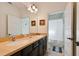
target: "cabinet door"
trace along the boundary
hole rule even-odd
[[[22,56],[29,56],[30,52],[31,54],[32,49],[32,45],[31,45],[27,47],[22,50]]]
[[[39,44],[39,56],[43,56],[44,55],[43,46],[44,44],[43,39],[44,38],[40,39]]]
[[[33,56],[38,56],[38,47],[36,47],[36,48],[32,50],[32,52],[28,55]]]
[[[43,48],[44,47],[39,46],[39,56],[43,56],[44,55]]]
[[[37,47],[39,45],[39,41],[37,41],[32,44],[33,49]]]
[[[33,47],[31,54],[30,52],[30,56],[38,56],[38,51],[39,41],[36,41],[36,42],[32,44],[32,49]]]
[[[43,50],[44,48],[44,55],[46,53],[47,49],[47,35],[44,40],[44,45]]]

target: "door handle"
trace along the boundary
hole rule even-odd
[[[12,34],[7,34],[10,35]]]
[[[76,46],[79,46],[79,42],[75,42]]]
[[[8,34],[8,36],[11,36],[11,34]]]
[[[73,40],[72,38],[68,38],[66,39]]]

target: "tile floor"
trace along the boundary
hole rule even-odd
[[[62,53],[61,53],[57,51],[53,51],[52,49],[53,47],[49,44],[47,47],[47,51],[45,55],[46,56],[64,56],[63,50],[62,48]],[[58,49],[57,47],[56,50]]]
[[[54,51],[47,51],[45,55],[46,56],[65,56],[63,55],[65,54],[61,53]]]

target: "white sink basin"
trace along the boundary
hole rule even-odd
[[[6,44],[6,46],[14,46],[26,40],[15,40],[17,41],[12,41]]]
[[[22,42],[29,41],[31,40],[29,39],[22,38],[24,39],[20,39],[13,41],[12,41],[6,44],[6,46],[13,46],[17,45]]]
[[[6,46],[14,46],[19,42],[9,42],[11,43],[7,43]]]
[[[14,46],[20,43],[22,41],[17,40],[19,41],[12,41],[6,44],[6,46]]]

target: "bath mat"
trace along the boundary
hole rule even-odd
[[[62,49],[63,48],[59,47],[59,52],[62,53]]]
[[[56,51],[56,47],[54,46],[53,45],[52,51]]]

